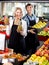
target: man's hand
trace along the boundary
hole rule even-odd
[[[29,32],[33,34],[37,34],[34,32],[34,29],[30,29]]]

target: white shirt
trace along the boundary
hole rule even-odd
[[[23,31],[22,34],[25,38],[27,35],[27,25],[26,20],[25,22],[22,18],[21,23],[22,21],[22,27]]]

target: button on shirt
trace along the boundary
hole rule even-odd
[[[27,24],[29,26],[29,19],[32,21],[32,20],[35,20],[36,21],[36,16],[33,13],[32,16],[31,16],[27,14],[23,18],[27,22]],[[28,18],[30,18],[28,19]]]

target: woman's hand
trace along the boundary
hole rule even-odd
[[[18,27],[16,31],[19,33],[22,33],[23,30],[19,30]]]
[[[19,34],[20,30],[19,32],[18,27],[16,30]]]
[[[33,34],[37,34],[34,32],[34,29],[30,29],[29,32]]]
[[[22,36],[23,34],[22,35],[23,31],[23,30],[19,32]]]
[[[23,31],[22,28],[22,26],[20,24],[17,28],[17,32]]]
[[[17,32],[20,33],[22,35],[23,30],[21,24],[19,27],[18,25]]]
[[[22,36],[23,34],[22,35],[23,31],[24,30],[19,31],[18,29],[17,32],[21,34]]]
[[[23,30],[18,30],[17,28],[17,32],[21,34],[22,35]]]

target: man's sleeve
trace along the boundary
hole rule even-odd
[[[29,24],[29,22],[27,16],[24,16],[23,19],[24,20],[27,22],[27,27]]]

